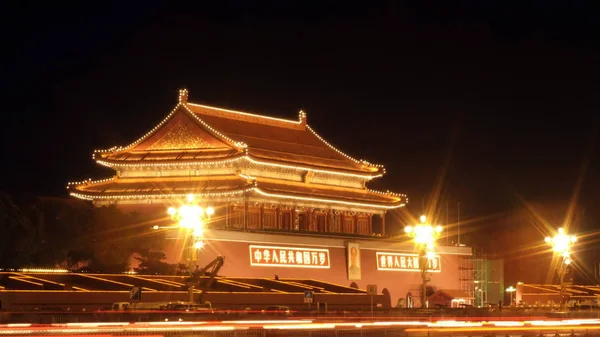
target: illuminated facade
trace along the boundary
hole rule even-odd
[[[376,284],[390,295],[388,305],[396,305],[401,298],[408,307],[419,302],[420,271],[418,258],[411,242],[377,237],[386,235],[385,213],[406,205],[406,195],[370,190],[365,185],[371,180],[382,176],[386,172],[382,166],[353,158],[330,145],[307,124],[306,114],[300,110],[298,120],[287,120],[189,103],[187,90],[180,90],[176,107],[156,126],[142,137],[127,146],[95,151],[93,157],[98,164],[111,168],[116,172],[115,176],[103,180],[69,183],[68,190],[73,197],[91,201],[97,206],[112,205],[123,208],[153,209],[164,216],[168,207],[181,205],[191,193],[202,207],[214,206],[214,213],[205,234],[206,242],[197,264],[205,265],[219,255],[226,257],[226,262],[220,273],[230,277],[254,277],[309,278],[365,289],[368,284]],[[470,247],[439,247],[430,262],[429,272],[438,273],[431,285],[451,289],[459,289],[458,267],[460,255],[471,255]],[[172,264],[182,254],[182,245],[173,240],[164,249]]]
[[[179,203],[190,193],[197,199],[215,206],[216,215],[211,227],[250,230],[272,230],[341,233],[360,235],[385,234],[385,211],[405,206],[406,198],[403,194],[374,191],[367,188],[365,183],[386,173],[382,166],[355,159],[335,148],[318,135],[307,123],[306,114],[300,110],[298,120],[288,120],[206,106],[188,102],[188,90],[180,90],[177,105],[160,123],[142,137],[127,146],[95,151],[93,157],[97,163],[115,170],[115,176],[104,180],[69,183],[68,188],[71,196],[92,201],[97,205],[156,205],[167,206]]]

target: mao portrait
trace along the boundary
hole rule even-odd
[[[355,281],[361,280],[361,268],[360,249],[358,243],[348,243],[347,248],[348,273],[348,280]]]

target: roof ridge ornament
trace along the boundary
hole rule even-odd
[[[307,119],[306,113],[302,110],[300,110],[298,114],[299,116],[299,120],[300,124],[305,125],[306,125]]]
[[[179,90],[178,98],[178,102],[182,104],[187,104],[188,100],[188,93],[189,93],[187,89],[184,88]]]

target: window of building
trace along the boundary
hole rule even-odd
[[[277,227],[277,222],[276,211],[273,209],[264,209],[263,214],[263,225],[265,229],[276,229]]]
[[[369,235],[371,234],[371,230],[369,224],[369,217],[364,215],[358,217],[357,220],[358,233],[364,235]]]
[[[243,228],[244,226],[244,207],[239,205],[235,205],[231,208],[232,210],[230,218],[229,227],[238,228]]]
[[[331,215],[331,220],[330,227],[329,231],[332,232],[337,233],[341,232],[341,214],[337,214],[333,213]]]
[[[318,213],[317,215],[316,213],[316,224],[317,224],[316,228],[318,232],[325,232],[326,230],[326,214],[322,213]]]
[[[309,228],[308,217],[306,213],[299,213],[298,216],[298,229],[301,231],[309,231]]]
[[[256,208],[249,208],[248,211],[248,219],[247,228],[250,229],[260,229],[260,209]]]
[[[384,230],[383,226],[384,226],[383,222],[383,218],[381,215],[375,214],[376,215],[371,215],[371,220],[372,232],[375,233],[379,234],[383,234]]]
[[[355,233],[354,226],[354,216],[348,215],[344,215],[343,218],[343,227],[342,232],[347,233]]]
[[[281,229],[290,230],[292,227],[292,215],[290,211],[281,211],[280,216]]]

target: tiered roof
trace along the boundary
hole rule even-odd
[[[187,93],[180,94],[180,102],[170,114],[158,125],[144,136],[128,146],[96,151],[94,158],[101,164],[112,167],[158,165],[205,162],[211,162],[239,157],[245,157],[252,162],[285,165],[295,167],[302,165],[309,169],[320,169],[337,173],[345,173],[376,177],[385,173],[381,165],[374,165],[362,160],[357,160],[336,149],[324,140],[306,124],[306,114],[301,111],[298,120],[289,120],[206,106],[187,102]]]
[[[385,172],[383,167],[350,157],[329,144],[307,125],[305,112],[300,111],[298,120],[288,120],[196,104],[187,102],[187,90],[180,90],[178,105],[158,125],[145,135],[128,146],[96,151],[93,156],[99,164],[116,169],[149,169],[161,167],[208,166],[222,165],[245,161],[249,164],[268,168],[279,167],[285,169],[304,172],[308,175],[319,174],[340,176],[367,181],[380,176]],[[250,191],[264,196],[321,199],[334,199],[341,203],[348,202],[367,203],[377,207],[392,208],[405,204],[404,195],[385,193],[378,193],[365,189],[336,187],[279,180],[260,180],[238,174],[227,176],[115,178],[97,182],[70,183],[69,188],[73,196],[89,200],[156,197],[174,197],[191,193],[206,195],[228,193],[245,193]]]
[[[349,188],[291,182],[274,181],[270,179],[250,178],[240,175],[229,175],[227,176],[212,176],[160,178],[132,178],[122,179],[114,178],[95,182],[91,181],[74,185],[72,196],[88,200],[159,199],[167,197],[171,198],[176,197],[183,198],[188,195],[192,194],[203,197],[222,197],[246,194],[283,199],[289,199],[318,202],[351,206],[373,207],[379,209],[390,209],[402,206],[405,201],[400,195],[389,193],[375,193],[366,189]]]

